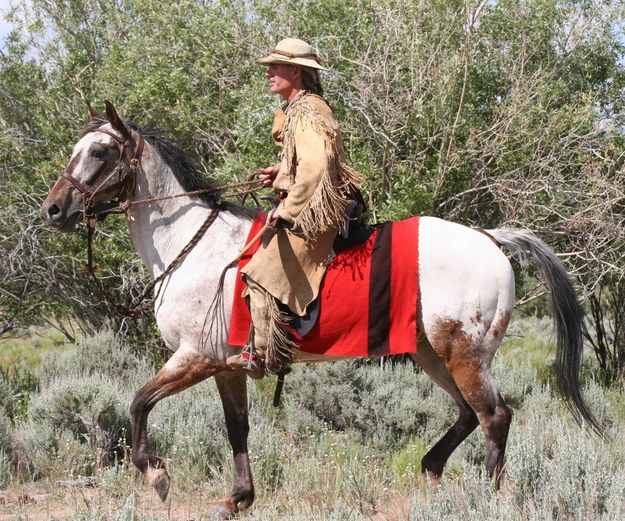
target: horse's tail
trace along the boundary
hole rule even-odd
[[[582,325],[584,313],[566,269],[550,247],[529,231],[506,228],[486,230],[497,242],[507,247],[523,262],[531,258],[537,266],[550,293],[552,309],[557,337],[556,372],[558,387],[576,421],[580,424],[584,419],[598,434],[603,434],[603,430],[585,401],[581,393],[579,378],[581,366],[583,347]]]

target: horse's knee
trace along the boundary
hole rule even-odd
[[[479,421],[477,416],[474,410],[465,402],[464,406],[460,407],[459,405],[459,416],[457,421],[455,425],[462,428],[470,430],[471,432],[479,425]]]
[[[144,387],[137,392],[131,404],[130,409],[131,418],[135,419],[143,415],[147,415],[151,411],[154,406],[153,400],[150,400],[150,395],[153,393],[146,392]]]
[[[136,416],[142,413],[143,409],[143,400],[140,399],[138,393],[134,398],[131,404],[130,408],[130,412],[131,418],[136,418]]]
[[[429,480],[433,477],[439,478],[442,474],[444,468],[448,458],[453,451],[477,426],[479,422],[476,414],[466,403],[465,406],[459,406],[459,416],[457,420],[449,429],[440,441],[425,454],[421,461],[421,473]]]
[[[498,402],[494,409],[493,413],[483,420],[482,424],[487,436],[497,443],[505,442],[513,416],[511,409],[507,406],[500,396]]]

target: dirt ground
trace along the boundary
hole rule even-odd
[[[137,487],[127,495],[127,490],[117,495],[98,487],[81,485],[37,484],[22,485],[19,489],[0,490],[0,521],[60,521],[75,517],[113,519],[126,509],[128,510],[128,520],[134,518],[131,512],[145,517],[170,521],[195,521],[211,519],[211,501],[215,499],[214,493],[207,490],[183,491],[171,490],[168,500],[163,504],[150,486]],[[405,521],[409,519],[410,498],[398,495],[391,498],[378,514],[366,519],[370,521]],[[263,503],[273,499],[269,498],[258,498],[253,508],[240,518],[253,520],[262,515]]]
[[[75,486],[53,486],[42,484],[21,485],[20,489],[0,490],[0,521],[41,521],[62,520],[75,516],[114,517],[121,510],[127,509],[146,516],[162,519],[177,521],[205,518],[210,509],[208,496],[199,491],[193,494],[187,493],[183,494],[172,490],[167,501],[163,503],[149,486],[135,490],[125,497],[118,497],[97,487]]]

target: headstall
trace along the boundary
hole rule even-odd
[[[105,129],[97,128],[91,132],[99,132],[109,135],[118,143],[119,156],[114,169],[101,181],[94,187],[90,187],[72,176],[67,169],[62,172],[61,176],[73,185],[83,196],[84,215],[88,220],[89,227],[95,224],[91,221],[98,218],[95,212],[95,197],[104,190],[116,192],[120,202],[126,200],[135,187],[136,183],[136,177],[144,147],[144,138],[140,133],[132,131],[127,140]],[[105,210],[118,206],[118,203],[105,204]],[[118,181],[107,187],[107,183],[117,175]],[[136,143],[132,136],[134,133],[137,137]]]

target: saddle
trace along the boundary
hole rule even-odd
[[[368,240],[375,230],[375,226],[369,226],[365,225],[362,217],[363,211],[363,205],[359,203],[352,208],[350,213],[348,222],[349,224],[345,233],[339,232],[333,244],[333,249],[336,254],[363,243]],[[298,336],[303,337],[307,335],[312,329],[316,323],[319,315],[320,307],[320,297],[318,297],[308,305],[305,315],[301,316],[296,314],[287,306],[278,301],[278,306],[281,312],[287,318],[286,322],[288,326],[292,328]]]
[[[309,307],[306,317],[292,317],[290,327],[297,346],[295,350],[315,355],[350,357],[371,357],[416,352],[417,322],[419,302],[418,271],[418,255],[419,217],[414,217],[403,221],[380,224],[373,227],[354,227],[351,236],[340,238],[337,244],[340,251],[329,265],[320,288],[320,300]],[[241,294],[245,283],[237,276],[233,302],[228,344],[239,346],[246,345],[251,324],[249,309]],[[264,223],[261,218],[251,226],[250,237],[254,236]],[[367,240],[341,250],[340,245],[352,244],[342,239],[358,242],[356,237]],[[241,265],[251,258],[253,252],[248,252],[241,260]]]

